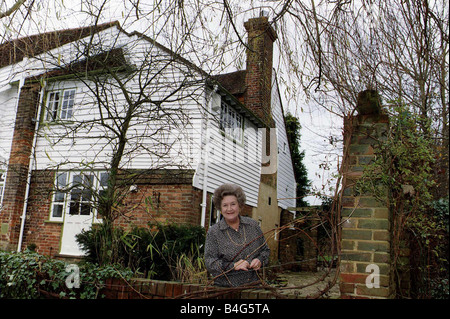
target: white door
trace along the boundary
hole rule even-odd
[[[93,192],[94,176],[92,175],[79,173],[79,174],[72,174],[72,187],[69,194],[68,205],[65,210],[63,229],[60,254],[65,255],[80,256],[85,255],[78,245],[75,236],[83,230],[88,230],[92,226],[93,218],[92,198]]]

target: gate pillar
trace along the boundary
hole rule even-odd
[[[374,151],[376,144],[382,142],[388,132],[389,120],[388,116],[382,112],[380,101],[376,91],[369,90],[359,93],[357,106],[358,114],[344,119],[344,155],[343,190],[341,217],[341,252],[340,275],[340,288],[341,298],[394,298],[393,273],[391,267],[391,221],[388,207],[385,201],[380,201],[372,194],[359,194],[354,190],[355,183],[362,175],[366,166],[375,158]]]

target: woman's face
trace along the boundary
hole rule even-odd
[[[227,222],[235,222],[239,215],[240,211],[240,209],[236,196],[232,195],[227,195],[223,197],[221,204],[221,212],[223,216]]]

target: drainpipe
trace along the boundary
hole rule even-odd
[[[209,96],[208,107],[206,118],[206,133],[205,131],[206,140],[204,160],[204,165],[203,184],[202,205],[201,203],[202,208],[201,215],[201,227],[205,227],[206,220],[207,194],[208,176],[209,164],[209,160],[210,146],[209,148],[210,140],[210,134],[209,125],[210,115],[212,111],[212,105],[213,97],[212,99],[213,94],[217,91],[217,85],[215,85],[212,91]]]
[[[37,133],[39,126],[39,120],[43,101],[44,91],[46,85],[45,81],[41,89],[39,100],[38,107],[35,120],[35,126],[33,139],[29,163],[27,179],[25,193],[23,209],[21,217],[21,222],[19,238],[17,249],[17,252],[20,252],[23,240],[23,236],[26,216],[31,179],[32,174],[32,170],[34,162],[34,154],[36,146],[37,138]],[[19,101],[21,88],[23,85],[23,77],[19,86],[19,94],[18,99]]]

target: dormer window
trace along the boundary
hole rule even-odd
[[[60,120],[70,120],[73,115],[73,109],[75,97],[75,89],[69,89],[65,90],[53,91],[47,93],[46,107],[47,111],[46,119],[48,122],[52,122]]]
[[[227,136],[238,142],[242,142],[243,132],[243,119],[242,115],[236,112],[232,107],[222,100],[221,104],[220,123],[220,129],[224,131],[226,136]]]

